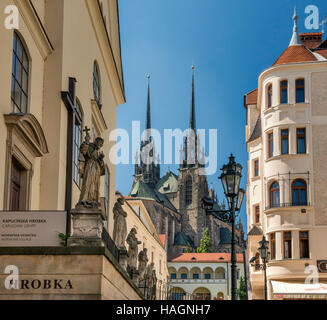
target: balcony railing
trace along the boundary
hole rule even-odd
[[[226,279],[171,279],[168,281],[172,284],[181,283],[186,283],[191,284],[196,283],[201,284],[199,283],[204,284],[214,283],[217,284],[224,284],[226,283]]]
[[[311,206],[311,203],[309,202],[294,202],[290,203],[282,203],[266,206],[266,210],[277,208],[292,207],[304,207]]]

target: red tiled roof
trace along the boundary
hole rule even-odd
[[[273,65],[274,66],[289,63],[307,62],[312,61],[317,61],[316,57],[314,56],[312,52],[303,45],[295,45],[293,46],[289,46],[282,54]]]
[[[166,237],[166,235],[164,234],[159,234],[159,237],[161,242],[163,246],[164,247],[165,247]]]
[[[244,107],[245,107],[252,104],[257,104],[258,93],[258,89],[255,89],[250,92],[246,94],[245,93],[244,100]]]
[[[304,45],[308,48],[310,49],[314,49],[318,47],[321,44],[322,40],[322,36],[323,36],[322,32],[311,32],[307,33],[300,33],[299,36],[302,43]]]
[[[315,50],[315,54],[316,53],[322,56],[327,59],[327,49],[317,49],[319,50]]]
[[[231,262],[231,254],[229,253],[181,253],[177,254],[173,254],[168,257],[168,261],[173,262]],[[243,254],[237,254],[237,262],[243,262]]]

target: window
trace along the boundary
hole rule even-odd
[[[273,133],[269,133],[271,134],[268,134],[268,155],[269,159],[271,157],[273,157],[274,145],[273,137]]]
[[[254,161],[254,175],[255,177],[259,176],[259,160],[257,159],[255,160]]]
[[[297,153],[300,154],[305,154],[306,152],[306,129],[304,128],[297,128]]]
[[[273,234],[270,234],[270,254],[271,260],[275,260],[276,258],[276,248],[275,237],[275,233],[271,233]]]
[[[299,236],[300,242],[300,258],[310,258],[309,255],[309,232],[307,231],[300,231],[300,238]]]
[[[287,104],[288,102],[288,81],[286,80],[284,80],[280,82],[280,104]]]
[[[270,85],[272,84],[268,85],[267,90],[267,106],[268,108],[272,106],[272,85]]]
[[[277,181],[273,183],[272,184],[270,188],[270,207],[272,208],[279,207],[280,202],[279,193],[279,184]]]
[[[110,175],[109,171],[107,167],[105,167],[105,191],[104,195],[105,199],[105,205],[106,215],[108,218],[109,214],[109,204],[110,186]]]
[[[207,273],[205,274],[204,275],[204,279],[211,279],[211,274]]]
[[[199,274],[198,273],[194,273],[193,275],[193,279],[199,279]]]
[[[300,179],[296,180],[292,183],[292,202],[293,206],[296,206],[307,205],[307,186],[305,181]]]
[[[18,35],[14,33],[13,51],[12,64],[11,97],[12,113],[27,113],[28,97],[29,75],[29,61],[28,56],[23,44]]]
[[[12,158],[11,178],[10,189],[10,202],[9,211],[19,211],[21,208],[22,186],[22,175],[23,169],[20,165],[15,159],[16,158]]]
[[[255,207],[255,223],[259,223],[260,221],[260,207],[261,206],[257,205]]]
[[[297,80],[296,81],[296,103],[304,103],[305,101],[305,84],[304,79],[299,79]]]
[[[186,190],[185,197],[185,201],[186,205],[188,205],[192,203],[192,179],[189,175],[186,180],[185,186]]]
[[[77,100],[76,105],[75,113],[74,134],[74,154],[73,158],[74,162],[73,173],[73,179],[78,186],[80,187],[81,182],[81,178],[79,170],[79,160],[78,162],[79,154],[79,150],[82,140],[82,123],[83,119],[81,107],[79,102]]]
[[[171,279],[176,279],[177,277],[176,273],[172,273],[170,276]]]
[[[289,131],[288,129],[285,129],[281,130],[281,153],[284,154],[288,154],[289,152]]]
[[[287,231],[283,233],[284,247],[284,258],[286,259],[288,259],[292,258],[292,247],[291,249],[292,242],[292,235],[291,231]]]
[[[181,279],[187,279],[187,274],[186,273],[182,273],[181,275]]]
[[[99,71],[98,66],[96,62],[94,62],[93,73],[93,82],[94,98],[99,105],[100,103],[100,82]]]
[[[256,271],[260,270],[260,256],[258,252],[257,252],[255,256],[255,260],[254,264],[255,268]]]

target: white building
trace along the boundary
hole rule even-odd
[[[182,254],[176,254],[168,258],[168,264],[170,292],[170,299],[177,300],[226,300],[231,298],[231,253],[184,253]],[[240,278],[244,276],[243,254],[237,254],[237,282],[239,288]]]
[[[258,79],[258,88],[245,95],[244,103],[247,110],[246,141],[249,155],[248,168],[247,203],[248,227],[248,252],[249,258],[257,256],[257,267],[250,268],[253,299],[260,299],[264,297],[264,285],[263,272],[259,269],[258,247],[263,235],[268,239],[271,255],[267,270],[269,299],[300,299],[326,298],[327,291],[323,289],[322,284],[327,282],[326,266],[327,250],[325,243],[327,236],[327,191],[326,187],[327,173],[327,41],[322,43],[322,33],[297,34],[297,17],[295,12],[293,19],[294,27],[291,42],[283,53],[272,66],[261,73]],[[308,266],[313,270],[318,270],[320,285],[304,285],[307,276]]]

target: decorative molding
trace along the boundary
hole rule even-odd
[[[39,18],[35,9],[31,1],[29,0],[14,0],[15,4],[18,8],[20,13],[24,20],[39,50],[41,55],[44,60],[52,53],[54,49]]]
[[[100,131],[100,135],[101,134],[106,130],[108,129],[107,125],[102,113],[96,100],[92,99],[91,102],[92,115],[97,127]]]
[[[125,103],[125,96],[123,84],[119,74],[117,66],[111,46],[108,34],[105,26],[103,22],[103,18],[97,1],[95,0],[85,0],[86,4],[90,17],[95,33],[100,50],[102,54],[109,80],[111,84],[115,100],[117,105]]]

